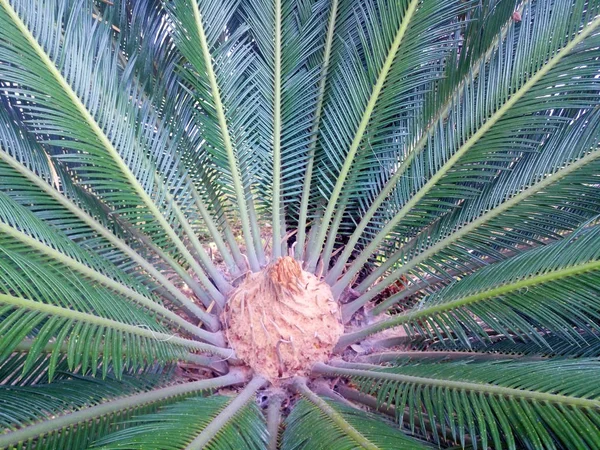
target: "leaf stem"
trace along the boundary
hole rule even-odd
[[[304,379],[297,378],[293,384],[304,397],[320,409],[322,413],[335,423],[335,425],[361,447],[370,450],[379,450],[378,447],[373,444],[358,431],[349,423],[344,419],[342,415],[333,409],[330,405],[309,389]]]
[[[391,177],[371,204],[350,238],[338,260],[326,279],[328,283],[334,284],[342,273],[346,263],[351,256],[355,247],[369,223],[381,205],[391,193],[406,170],[419,152],[426,147],[430,133],[440,120],[444,120],[450,114],[452,105],[462,92],[470,80],[475,78],[478,74],[483,62],[489,60],[497,46],[506,35],[509,28],[514,22],[512,15],[505,24],[499,34],[492,42],[485,54],[471,65],[472,69],[460,82],[448,97],[434,117],[429,122],[421,134],[420,140],[408,151],[408,155],[396,172]],[[521,12],[529,0],[524,0],[516,11]]]
[[[0,303],[27,309],[31,311],[38,311],[53,316],[61,317],[104,327],[111,329],[133,334],[142,337],[165,342],[205,353],[209,353],[226,358],[233,358],[233,350],[199,342],[152,330],[81,312],[57,306],[29,300],[18,297],[14,297],[10,295],[0,294]]]
[[[262,251],[262,249],[256,249],[252,237],[248,207],[244,190],[240,175],[236,158],[227,123],[224,106],[222,102],[221,96],[207,40],[201,15],[196,0],[191,0],[191,4],[198,34],[200,38],[200,45],[214,105],[221,132],[224,147],[227,154],[235,192],[240,214],[240,221],[242,226],[246,247],[247,254],[250,266],[253,271],[260,271],[260,266],[257,255],[257,251]]]
[[[535,185],[531,186],[495,208],[490,210],[475,220],[424,251],[409,262],[386,276],[384,280],[374,286],[351,303],[345,305],[344,316],[349,317],[362,306],[375,297],[378,293],[426,260],[486,223],[504,213],[511,208],[520,204],[528,198],[536,194],[551,185],[559,181],[573,172],[586,166],[600,157],[600,148],[590,153],[571,164],[548,176]],[[399,293],[385,300],[372,311],[374,315],[380,314],[393,305],[401,293]],[[385,273],[378,268],[368,278],[370,284]],[[398,257],[406,250],[403,246],[391,259]],[[359,291],[369,285],[362,282]],[[387,261],[381,267],[388,267]],[[377,278],[374,277],[377,272]]]
[[[43,180],[43,179],[20,163],[0,146],[0,159],[6,163],[16,171],[25,177],[36,186],[108,241],[138,264],[166,289],[175,298],[179,304],[191,312],[199,318],[205,318],[206,314],[194,303],[186,296],[166,277],[153,265],[145,259],[123,241],[116,236],[106,227],[101,224],[64,195],[63,195]]]
[[[281,20],[281,0],[275,0],[275,9],[274,50],[274,78],[273,133],[273,184],[272,188],[273,192],[272,197],[272,259],[275,260],[282,256],[282,248],[281,241],[283,236],[281,227],[282,217],[280,217],[281,211],[281,131],[282,127],[281,118],[281,49],[282,43]]]
[[[34,251],[38,251],[89,279],[97,282],[117,293],[152,311],[157,313],[183,329],[209,342],[214,342],[218,335],[203,330],[188,322],[170,310],[146,297],[126,286],[47,245],[10,226],[0,222],[0,233],[3,233],[25,244]],[[215,316],[202,312],[202,319],[209,326],[218,327],[218,320]]]
[[[200,450],[204,448],[248,403],[254,396],[257,390],[265,384],[266,380],[260,376],[254,376],[253,378],[243,390],[220,412],[186,448],[186,450]]]
[[[285,396],[283,391],[273,393],[269,398],[268,408],[267,409],[267,428],[269,436],[268,450],[277,450],[279,442],[279,430],[281,419],[281,407]]]
[[[242,371],[233,370],[226,375],[215,378],[171,386],[113,400],[94,406],[89,407],[31,425],[27,426],[15,431],[0,435],[0,448],[10,447],[75,425],[95,420],[100,417],[114,414],[127,409],[132,409],[163,402],[167,400],[193,395],[203,391],[219,388],[244,382],[246,377]]]
[[[314,162],[314,159],[318,136],[324,101],[327,78],[331,56],[331,52],[337,15],[338,0],[332,0],[331,9],[328,22],[327,34],[324,48],[322,70],[318,91],[318,98],[315,110],[315,116],[311,132],[311,138],[308,151],[308,159],[303,184],[299,215],[298,230],[296,241],[295,253],[296,259],[300,260],[304,259],[305,251],[306,230],[308,207]]]
[[[383,330],[412,322],[420,318],[431,316],[482,301],[509,294],[518,290],[556,281],[582,274],[587,272],[600,270],[600,261],[591,261],[532,276],[506,285],[502,285],[468,296],[443,303],[437,304],[414,311],[410,311],[390,319],[379,322],[355,332],[343,335],[340,339],[336,349],[339,350],[365,337]]]
[[[479,383],[421,377],[383,372],[380,366],[360,364],[360,369],[352,368],[354,364],[341,362],[331,366],[318,362],[312,370],[316,373],[326,375],[353,378],[365,378],[389,382],[409,383],[421,386],[429,386],[463,391],[478,392],[489,395],[519,398],[531,401],[544,402],[559,404],[563,404],[580,408],[600,409],[600,400],[568,396],[556,394],[511,388],[485,383]]]
[[[162,214],[157,206],[128,166],[112,143],[77,94],[69,84],[61,72],[7,0],[0,0],[0,4],[12,20],[15,26],[24,37],[50,74],[61,88],[66,96],[71,102],[82,118],[119,168],[129,183],[153,216],[190,265],[196,272],[202,283],[216,300],[224,296],[214,286]]]
[[[388,235],[413,208],[452,168],[500,119],[553,68],[580,43],[591,34],[600,24],[600,18],[596,18],[593,22],[585,28],[570,42],[559,51],[512,95],[505,103],[501,105],[491,117],[470,137],[466,141],[424,185],[379,232],[357,258],[342,278],[331,288],[335,295],[339,295],[349,283]],[[403,170],[408,161],[400,168]],[[414,158],[413,153],[409,158]],[[332,276],[336,273],[332,271]]]
[[[412,0],[407,8],[394,40],[390,48],[385,61],[378,76],[377,81],[374,87],[349,150],[339,174],[333,191],[330,196],[323,220],[323,226],[319,232],[316,243],[320,251],[325,240],[325,236],[340,194],[344,186],[346,179],[351,168],[357,151],[361,143],[380,94],[382,90],[399,48],[411,20],[416,10],[419,0]],[[312,257],[308,262],[308,270],[312,272],[315,270],[319,253],[315,252]]]

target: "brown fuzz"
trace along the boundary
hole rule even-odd
[[[226,335],[237,356],[255,371],[276,384],[280,381],[297,375],[304,376],[309,374],[313,364],[327,360],[343,331],[338,304],[333,298],[329,286],[310,273],[303,271],[299,263],[291,257],[282,257],[260,272],[250,274],[244,281],[231,295],[223,318],[226,325]]]

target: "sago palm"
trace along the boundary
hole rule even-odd
[[[0,425],[0,448],[280,449],[531,448],[600,449],[600,0],[0,0]]]

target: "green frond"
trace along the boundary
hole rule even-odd
[[[600,273],[600,226],[582,228],[569,237],[549,245],[531,250],[508,260],[490,265],[424,298],[407,312],[364,328],[360,331],[343,336],[339,346],[354,342],[357,338],[399,325],[405,325],[408,332],[431,338],[454,338],[467,345],[470,337],[487,341],[489,337],[485,327],[504,335],[526,338],[544,344],[543,331],[548,330],[571,342],[581,341],[580,329],[594,333],[598,331],[597,321],[600,310],[597,297],[598,277]]]
[[[196,448],[217,449],[221,448],[254,449],[258,450],[266,447],[267,437],[266,428],[262,414],[255,403],[245,393],[254,394],[257,387],[251,383],[238,397],[231,399],[225,396],[197,397],[188,399],[166,407],[153,414],[134,417],[138,425],[111,434],[97,442],[94,448],[114,449],[171,449]],[[195,441],[211,428],[216,428],[201,445]],[[222,414],[234,405],[232,413],[226,419]],[[261,385],[265,381],[260,379]]]
[[[394,425],[379,417],[357,409],[353,409],[338,403],[324,400],[319,398],[320,407],[305,398],[299,401],[286,421],[285,430],[283,434],[281,448],[285,450],[298,449],[320,449],[333,448],[341,450],[362,448],[367,449],[423,449],[431,447],[418,441],[395,429]]]
[[[399,161],[394,174],[386,184],[391,188],[382,190],[383,201],[371,239],[335,288],[338,295],[379,248],[388,257],[390,252],[382,247],[384,239],[398,235],[402,239],[409,239],[415,231],[427,226],[434,220],[460,206],[463,200],[480,195],[485,186],[501,171],[526,154],[529,143],[541,140],[559,122],[573,119],[579,109],[592,108],[596,105],[595,97],[597,66],[594,49],[597,45],[597,28],[600,22],[594,15],[597,4],[584,9],[582,0],[574,6],[548,1],[526,6],[521,23],[513,21],[503,40],[498,40],[487,61],[484,57],[460,87],[447,113],[441,115],[426,131]],[[372,209],[365,220],[378,215]],[[531,21],[534,25],[531,29],[527,26]]]
[[[252,57],[249,44],[243,28],[230,31],[228,43],[221,43],[219,39],[238,7],[236,2],[229,1],[216,6],[211,1],[177,0],[166,4],[170,14],[175,42],[189,64],[182,73],[182,79],[192,86],[195,115],[194,119],[204,132],[203,139],[209,143],[207,150],[211,156],[210,161],[219,168],[221,188],[226,190],[236,204],[240,207],[238,211],[243,230],[250,263],[253,270],[258,270],[259,262],[263,263],[262,246],[255,223],[251,223],[253,203],[250,185],[256,163],[248,160],[251,142],[246,142],[241,138],[246,134],[253,136],[252,127],[247,120],[257,116],[255,102],[251,100],[256,94],[252,92]]]
[[[109,38],[110,28],[96,25],[91,13],[83,8],[74,8],[62,17],[61,8],[56,2],[48,0],[46,10],[60,23],[65,23],[65,36],[47,32],[46,28],[54,26],[54,21],[36,22],[31,16],[35,16],[35,9],[24,5],[13,6],[7,0],[3,3],[1,16],[3,33],[0,38],[13,43],[3,55],[4,66],[9,67],[2,76],[19,87],[7,89],[12,93],[29,97],[24,109],[25,113],[36,115],[36,132],[41,135],[50,135],[46,142],[66,150],[55,157],[69,163],[72,176],[80,178],[123,215],[129,215],[129,222],[152,221],[154,225],[145,227],[145,233],[157,233],[174,244],[214,298],[222,300],[222,296],[205,274],[205,269],[213,276],[221,289],[226,289],[227,285],[213,266],[204,249],[194,248],[205,267],[201,267],[174,228],[174,224],[182,226],[180,208],[173,200],[170,190],[180,191],[178,200],[182,202],[187,194],[182,189],[182,174],[173,152],[146,151],[147,146],[161,146],[165,144],[167,131],[156,137],[153,130],[142,127],[131,127],[130,123],[152,121],[152,112],[146,108],[133,108],[139,93],[131,92],[131,102],[113,97],[110,90],[127,87],[127,79],[120,78],[116,55],[112,49],[102,45]],[[36,38],[37,34],[49,37],[44,48]],[[90,41],[98,46],[90,52],[84,49]],[[80,55],[78,59],[59,59],[66,54]],[[158,172],[158,167],[168,170],[168,178]],[[148,152],[161,159],[157,162],[149,159]],[[36,71],[46,75],[42,77],[32,76]],[[122,119],[115,122],[115,114]]]
[[[469,270],[467,265],[481,261],[493,261],[504,258],[535,243],[558,239],[566,232],[571,231],[600,212],[593,186],[596,181],[600,154],[598,135],[598,114],[594,111],[572,123],[566,122],[555,129],[540,146],[514,163],[510,169],[504,171],[475,198],[465,200],[460,207],[442,217],[401,247],[356,288],[363,293],[376,279],[378,274],[397,266],[381,285],[376,285],[356,303],[361,303],[375,295],[402,275],[426,272],[435,273],[442,279],[454,271],[463,274]],[[377,308],[378,313],[393,303],[396,298],[391,298]],[[524,217],[532,218],[525,222]]]
[[[336,375],[352,379],[364,393],[376,395],[379,403],[395,407],[398,415],[408,408],[410,418],[407,427],[413,431],[417,422],[421,423],[420,428],[425,429],[424,420],[429,420],[434,427],[439,425],[443,437],[450,435],[464,446],[466,435],[472,436],[473,448],[478,448],[477,440],[481,439],[481,449],[491,445],[495,448],[553,448],[557,445],[567,448],[594,448],[600,441],[598,422],[600,418],[597,378],[600,367],[596,360],[480,363],[470,362],[467,356],[463,362],[437,364],[424,362],[384,368],[372,365],[344,364],[334,367],[319,365],[315,368],[318,373]]]
[[[582,338],[576,341],[566,340],[559,334],[555,335],[550,333],[544,335],[544,343],[516,338],[511,336],[498,338],[492,343],[473,342],[466,346],[454,340],[450,342],[434,342],[428,348],[432,350],[432,354],[450,354],[455,353],[457,357],[463,354],[485,357],[489,355],[495,356],[500,359],[504,357],[530,357],[534,358],[547,357],[566,357],[577,358],[581,357],[588,358],[600,356],[600,335],[588,332],[580,332]]]
[[[31,404],[24,411],[36,410],[36,416],[26,417],[24,412],[12,407],[6,411],[11,420],[8,433],[0,435],[0,447],[5,448],[39,448],[40,444],[45,448],[91,448],[95,441],[118,431],[125,432],[130,428],[140,423],[136,417],[152,414],[187,397],[196,396],[214,389],[240,383],[245,377],[238,372],[213,379],[163,387],[164,378],[151,375],[143,382],[131,376],[121,381],[110,379],[101,381],[87,377],[65,379],[52,384],[18,388],[9,387],[3,388],[0,392],[14,399],[15,394],[22,396]]]

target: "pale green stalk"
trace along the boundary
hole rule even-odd
[[[223,295],[214,287],[200,266],[188,250],[150,197],[120,155],[76,93],[68,83],[58,68],[27,27],[7,0],[0,0],[0,6],[2,6],[17,28],[22,34],[50,74],[63,90],[65,95],[69,99],[84,121],[90,128],[133,188],[151,213],[164,230],[167,235],[176,246],[196,273],[202,283],[215,299],[222,299]]]
[[[46,420],[0,435],[0,448],[11,446],[77,425],[86,423],[108,415],[115,414],[125,410],[153,404],[171,399],[193,395],[201,392],[241,383],[245,381],[246,377],[241,371],[231,371],[229,374],[215,378],[171,386],[116,399],[97,405],[85,408]]]
[[[544,283],[554,282],[588,272],[600,270],[600,261],[592,261],[536,275],[505,285],[498,286],[478,293],[454,300],[429,306],[418,310],[414,310],[374,324],[355,332],[343,335],[335,348],[339,351],[349,345],[377,332],[413,322],[418,319],[430,317],[436,314],[444,313],[454,309],[465,307],[471,304],[516,292],[522,289],[531,288]]]
[[[217,435],[253,398],[257,390],[265,384],[266,380],[260,376],[255,376],[241,392],[213,419],[209,424],[186,448],[186,450],[200,450],[205,448]]]
[[[547,177],[541,181],[516,195],[444,239],[440,241],[401,267],[386,276],[385,279],[375,285],[369,290],[352,302],[344,305],[344,316],[349,317],[363,305],[372,299],[381,291],[435,254],[451,245],[481,226],[497,217],[517,205],[573,172],[584,167],[600,157],[600,148],[564,168]],[[398,297],[394,295],[384,301],[374,309],[373,314],[380,314],[395,303]],[[376,280],[379,276],[383,276],[384,271],[376,270],[378,274],[374,279],[375,274],[369,275],[369,280]],[[360,284],[363,288],[369,285],[365,283]]]
[[[209,342],[218,343],[222,343],[223,336],[219,333],[212,333],[201,329],[183,319],[173,312],[130,288],[72,258],[17,230],[3,223],[0,223],[0,233],[3,233],[25,244],[34,251],[38,251],[89,279],[99,283],[113,291],[156,313],[185,330]],[[218,327],[217,318],[203,311],[203,319],[208,326]]]
[[[274,60],[274,74],[273,135],[273,170],[272,225],[272,259],[275,260],[282,256],[282,248],[281,241],[283,237],[281,225],[282,221],[281,212],[281,133],[282,129],[281,112],[281,51],[282,41],[281,18],[281,0],[275,0]]]
[[[331,56],[331,52],[337,15],[338,0],[333,0],[329,17],[327,32],[323,56],[323,60],[321,76],[318,91],[318,98],[315,110],[315,116],[311,132],[311,138],[308,151],[308,158],[306,170],[303,183],[303,187],[300,206],[297,237],[296,236],[295,257],[299,260],[303,260],[305,253],[306,227],[307,223],[308,204],[310,199],[310,192],[314,162],[314,158],[317,142],[324,101],[327,78]]]
[[[471,80],[477,77],[484,61],[488,61],[493,54],[499,43],[503,40],[514,21],[511,17],[494,40],[484,55],[472,64],[472,69],[461,81],[434,117],[425,128],[415,146],[408,151],[408,155],[394,174],[386,183],[362,218],[349,240],[340,256],[326,278],[327,282],[332,285],[337,282],[345,267],[355,247],[369,223],[379,208],[392,192],[403,175],[419,152],[425,148],[430,134],[437,124],[447,118],[451,110],[452,106],[460,96]],[[522,12],[528,0],[524,0],[516,11]],[[353,263],[350,270],[354,272],[362,267],[363,262],[357,269]]]
[[[255,248],[255,244],[252,238],[253,234],[250,225],[249,211],[239,170],[228,127],[224,106],[221,99],[221,95],[213,65],[213,62],[203,24],[201,15],[196,1],[192,0],[191,4],[198,34],[200,38],[200,46],[204,61],[213,101],[222,136],[224,148],[228,158],[229,166],[233,181],[233,185],[237,200],[240,214],[240,221],[242,226],[246,247],[246,251],[250,266],[253,271],[260,271],[260,266],[257,255],[262,249]]]
[[[193,302],[186,296],[166,277],[153,265],[141,256],[121,239],[114,235],[108,228],[101,224],[74,203],[51,186],[40,177],[20,163],[14,158],[7,153],[0,146],[0,158],[12,168],[24,176],[36,186],[81,220],[88,226],[137,263],[144,270],[149,274],[176,299],[178,304],[184,307],[199,318],[207,318],[205,313]],[[177,265],[173,260],[173,264]]]
[[[466,382],[443,379],[428,378],[399,374],[394,374],[376,371],[382,367],[374,365],[357,365],[362,369],[355,369],[353,364],[339,363],[333,367],[318,362],[313,369],[314,373],[333,376],[352,377],[358,377],[390,382],[409,383],[417,385],[472,392],[477,392],[489,395],[522,399],[544,403],[560,404],[580,408],[600,409],[600,400],[575,397],[506,387],[483,383]],[[368,368],[373,370],[364,370]]]
[[[90,314],[77,311],[57,306],[29,300],[18,297],[14,297],[10,295],[0,294],[0,303],[10,305],[19,308],[23,308],[33,311],[38,311],[48,315],[61,317],[104,327],[109,329],[121,331],[142,337],[151,339],[190,349],[223,357],[224,358],[230,358],[234,356],[233,350],[195,341],[137,326],[119,322]]]
[[[303,396],[313,404],[319,408],[321,412],[331,420],[343,433],[349,437],[361,448],[369,450],[380,450],[377,446],[372,443],[349,423],[345,420],[343,416],[307,387],[306,382],[302,379],[297,379],[294,384],[302,396]]]
[[[339,295],[352,280],[355,275],[374,253],[383,241],[394,229],[403,218],[407,216],[418,203],[422,199],[487,132],[538,82],[582,41],[593,33],[600,24],[600,18],[597,18],[569,43],[558,52],[534,75],[503,104],[448,160],[425,184],[382,229],[378,234],[362,252],[345,274],[334,286],[334,294]]]
[[[353,140],[343,165],[338,176],[335,186],[330,196],[323,220],[323,226],[319,231],[317,238],[316,244],[319,250],[321,249],[327,232],[327,228],[333,215],[339,197],[343,189],[348,174],[352,166],[357,151],[360,145],[380,95],[401,43],[411,20],[416,10],[419,0],[412,0],[408,6],[404,17],[389,51],[372,92]],[[316,251],[308,262],[308,270],[314,273],[319,255]]]

